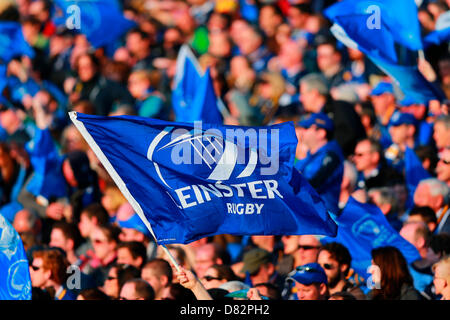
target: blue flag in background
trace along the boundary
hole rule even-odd
[[[381,211],[377,206],[370,204],[363,204],[350,197],[346,205],[339,216],[335,219],[338,225],[338,233],[335,238],[327,237],[320,240],[324,243],[331,242],[338,242],[348,248],[352,258],[352,263],[351,267],[360,275],[366,279],[368,276],[367,269],[371,264],[371,253],[372,249],[385,246],[393,246],[400,250],[409,264],[421,258],[416,248],[401,236],[398,232],[393,229]]]
[[[450,42],[450,9],[448,11],[440,15],[436,22],[435,30],[426,36],[423,40],[425,49],[432,45],[440,45],[441,43]]]
[[[331,29],[335,37],[346,45],[359,50],[368,56],[380,69],[393,78],[404,94],[411,97],[419,103],[427,103],[432,99],[443,100],[445,96],[441,89],[426,80],[415,65],[398,65],[395,50],[396,43],[405,45],[411,40],[407,47],[411,49],[420,48],[421,41],[416,33],[417,11],[415,16],[409,16],[396,14],[403,11],[390,11],[385,8],[396,9],[396,4],[406,6],[405,12],[413,11],[415,10],[406,3],[411,0],[392,1],[384,1],[382,5],[377,1],[360,1],[346,0],[335,4],[326,9],[324,14],[335,23]],[[368,29],[366,20],[372,15],[367,13],[365,15],[359,12],[366,10],[372,4],[381,6],[381,24],[379,29]],[[408,20],[413,28],[409,30]],[[393,12],[396,16],[403,16],[397,18],[393,17]]]
[[[0,300],[31,300],[31,292],[32,286],[29,271],[29,265],[23,245],[22,241],[19,235],[9,222],[0,213]]]
[[[35,57],[34,56],[34,51],[24,38],[23,35],[20,23],[16,22],[0,22],[0,61],[0,65],[9,62],[13,57],[18,56],[25,55],[31,58]]]
[[[203,121],[209,123],[223,124],[222,116],[219,110],[219,102],[214,91],[210,74],[208,69],[204,74],[194,54],[187,45],[183,45],[177,58],[176,73],[174,79],[174,88],[172,92],[172,104],[175,114],[177,122],[184,122]]]
[[[58,153],[57,149],[50,132],[48,129],[43,130],[36,128],[34,137],[26,144],[25,148],[29,155],[34,172],[32,177],[26,186],[26,189],[36,197],[41,196],[48,200],[51,198],[59,198],[67,195],[67,184],[62,171],[62,165],[63,159]]]
[[[292,122],[268,127],[244,127],[203,124],[201,128],[195,123],[176,123],[146,118],[128,116],[102,117],[71,112],[70,117],[129,202],[153,234],[159,244],[178,243],[188,243],[204,237],[220,234],[249,235],[263,235],[304,234],[335,235],[337,226],[330,216],[320,198],[300,175],[295,176],[293,164],[297,140]]]
[[[423,167],[422,163],[415,153],[411,148],[407,147],[405,151],[404,159],[405,169],[405,177],[408,194],[409,200],[408,198],[407,204],[410,209],[413,205],[413,199],[415,190],[420,181],[431,177],[431,174]]]
[[[95,48],[110,45],[130,29],[136,25],[135,22],[125,18],[116,0],[55,0],[56,11],[53,18],[56,25],[66,25],[67,21],[73,22],[72,28],[78,31],[86,36],[90,44]],[[76,24],[78,16],[79,18],[79,25]]]

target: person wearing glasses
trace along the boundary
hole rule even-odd
[[[441,300],[450,300],[450,257],[448,254],[435,264],[434,264],[432,268],[434,273],[434,277],[433,281],[436,293],[442,296]]]
[[[436,167],[436,170],[437,178],[445,183],[450,187],[450,147],[446,147],[442,152]]]
[[[201,278],[202,283],[207,290],[214,288],[219,288],[223,284],[230,281],[239,280],[230,266],[226,265],[219,265],[215,264],[207,269],[202,279]]]
[[[333,242],[324,245],[321,249],[318,256],[318,262],[324,270],[327,276],[328,286],[330,295],[341,292],[347,292],[352,295],[358,300],[365,300],[366,298],[364,292],[357,286],[348,279],[352,276],[353,270],[350,268],[351,264],[351,256],[347,248],[339,243]]]
[[[33,258],[30,267],[30,275],[32,286],[48,291],[54,300],[75,300],[77,295],[67,288],[66,281],[68,275],[66,272],[68,266],[69,268],[69,263],[62,253],[59,249],[50,249],[46,250],[38,250],[33,252]]]
[[[321,266],[317,263],[310,263],[298,267],[292,271],[290,276],[286,279],[293,285],[292,290],[294,294],[291,298],[295,300],[328,300],[329,294],[327,276],[325,272]]]

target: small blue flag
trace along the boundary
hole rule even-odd
[[[20,56],[25,55],[31,58],[35,57],[34,56],[34,51],[24,38],[21,27],[20,23],[16,22],[0,22],[0,61],[0,65],[8,63],[10,60],[16,56]]]
[[[177,59],[176,72],[174,79],[174,89],[172,92],[172,104],[175,114],[177,122],[186,122],[203,121],[207,123],[212,123],[223,124],[223,119],[219,107],[219,102],[214,91],[209,69],[203,74],[200,66],[195,56],[187,45],[183,45],[180,51]]]
[[[348,248],[352,258],[352,268],[364,278],[368,277],[368,268],[371,264],[371,251],[375,248],[387,246],[393,246],[400,250],[409,264],[422,258],[416,248],[401,236],[398,232],[393,229],[382,212],[377,206],[370,204],[363,204],[350,197],[346,205],[339,216],[335,219],[338,225],[338,235],[334,238],[326,237],[321,240],[323,243],[332,242],[338,242]]]
[[[293,124],[287,123],[266,127],[245,127],[192,123],[176,123],[147,118],[127,116],[103,117],[71,112],[70,117],[129,202],[160,244],[179,243],[188,243],[204,237],[220,234],[249,235],[284,235],[303,234],[336,235],[337,227],[317,194],[293,167],[294,158],[297,141]]]
[[[116,0],[55,0],[56,11],[53,19],[56,25],[65,25],[69,29],[78,31],[86,36],[90,44],[95,48],[97,48],[111,44],[137,24],[133,21],[125,18]]]
[[[33,139],[26,144],[25,148],[30,157],[30,161],[33,167],[34,172],[32,177],[26,186],[26,189],[36,197],[41,196],[48,200],[52,198],[60,198],[67,195],[67,184],[62,171],[62,167],[63,157],[59,155],[49,129],[42,130],[37,127]]]
[[[29,270],[29,265],[22,241],[18,233],[6,219],[0,213],[0,300],[31,300],[31,289],[32,287]]]

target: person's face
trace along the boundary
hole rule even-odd
[[[298,29],[303,28],[307,20],[308,16],[297,9],[298,8],[291,7],[288,11],[288,19],[289,25],[293,27],[294,29]]]
[[[330,45],[320,45],[317,49],[317,63],[319,68],[322,72],[326,71],[340,63],[339,54],[335,52],[334,48]]]
[[[285,235],[287,236],[282,236],[281,241],[282,239],[283,247],[284,247],[283,250],[284,254],[291,254],[295,252],[298,248],[299,240],[299,236],[293,235]]]
[[[140,232],[132,228],[121,228],[121,232],[119,235],[119,240],[124,242],[135,241],[143,241],[143,234]]]
[[[403,226],[399,233],[405,239],[412,244],[417,248],[416,243],[415,234],[416,228],[412,226],[414,226],[414,224],[407,224]]]
[[[148,282],[154,290],[155,292],[155,297],[157,298],[161,295],[163,288],[164,290],[164,285],[161,280],[161,277],[156,274],[155,273],[153,269],[149,268],[144,268],[141,273],[141,275],[142,279]]]
[[[374,154],[371,149],[371,146],[369,141],[362,141],[355,146],[354,161],[356,167],[358,171],[362,171],[367,170],[372,168],[376,168],[377,164],[378,164],[376,160],[373,156]]]
[[[414,195],[414,204],[417,206],[429,206],[431,202],[431,195],[429,190],[429,186],[424,184],[419,184],[416,189]]]
[[[104,292],[109,296],[114,298],[115,299],[119,297],[119,284],[117,276],[117,269],[118,268],[114,267],[109,270],[108,275],[104,283],[103,288]]]
[[[302,140],[301,141],[306,145],[309,150],[313,149],[317,144],[319,140],[318,131],[317,127],[314,125],[312,125],[308,128],[303,128],[305,129],[301,132],[302,136]]]
[[[437,178],[442,181],[448,184],[450,183],[450,149],[445,149],[445,150],[442,154],[437,164],[436,169]]]
[[[65,251],[69,249],[69,245],[68,240],[64,235],[61,229],[53,229],[51,232],[49,245],[52,247],[56,247],[65,250]]]
[[[218,272],[216,269],[212,268],[208,268],[205,273],[202,279],[201,280],[202,283],[206,289],[217,288],[227,280],[224,279],[219,279],[218,276]]]
[[[109,241],[103,232],[99,228],[95,228],[92,232],[91,236],[91,240],[94,250],[96,257],[100,259],[101,260],[106,258],[111,252],[115,250],[115,244],[113,241]]]
[[[128,87],[129,91],[134,98],[138,99],[142,97],[150,86],[150,82],[147,80],[141,78],[135,74],[131,74],[128,80]]]
[[[405,143],[409,136],[408,135],[408,125],[402,124],[404,125],[392,126],[389,128],[389,132],[391,136],[392,140],[395,144],[401,145]]]
[[[325,272],[327,276],[328,283],[331,288],[334,288],[341,279],[342,276],[341,267],[337,261],[331,257],[330,253],[325,250],[323,250],[319,253],[318,258],[318,263],[321,265]]]
[[[139,268],[142,261],[139,260],[134,258],[128,248],[122,247],[123,248],[119,248],[117,252],[117,263],[122,264],[128,264],[136,267]]]
[[[304,264],[317,262],[317,258],[320,247],[320,243],[319,242],[314,236],[308,235],[301,235],[303,236],[299,236],[299,255],[300,265],[304,265]]]
[[[385,94],[377,95],[372,95],[371,98],[375,113],[379,118],[383,117],[388,108],[392,101],[393,97],[390,93],[383,93]]]
[[[262,8],[261,9],[259,15],[259,24],[261,28],[265,33],[266,35],[271,36],[275,33],[276,29],[276,28],[282,21],[280,17],[276,15],[276,14],[273,8],[267,6]]]
[[[67,153],[77,150],[83,150],[84,148],[84,140],[80,135],[78,131],[75,127],[69,127],[65,132],[65,149]]]
[[[316,101],[319,96],[317,90],[311,90],[309,89],[307,84],[305,83],[301,83],[300,86],[299,90],[300,94],[300,98],[299,99],[303,106],[306,112],[311,112],[315,113],[321,111],[316,109]]]
[[[90,219],[86,214],[82,212],[80,216],[80,220],[78,224],[78,228],[82,237],[86,238],[89,237],[90,234],[92,229],[93,224]]]
[[[50,270],[46,270],[42,267],[44,262],[42,258],[38,257],[39,258],[34,258],[31,264],[29,269],[30,271],[30,276],[33,288],[34,287],[43,288],[46,284],[47,282],[50,278],[51,272]]]
[[[449,285],[446,280],[440,276],[443,270],[441,265],[438,265],[435,270],[435,273],[433,278],[433,282],[435,289],[436,294],[443,294],[444,288]]]
[[[320,287],[318,284],[314,284],[306,285],[296,282],[295,289],[296,287],[297,292],[297,296],[299,300],[320,300],[321,296],[320,291]]]
[[[204,275],[207,269],[214,264],[213,257],[214,257],[214,253],[212,249],[213,248],[202,248],[197,251],[195,266],[195,270],[198,277],[201,279]]]
[[[436,143],[436,145],[440,150],[440,148],[444,148],[448,146],[450,146],[450,130],[449,130],[445,128],[445,124],[441,122],[437,122],[434,126],[434,130],[433,137]]]
[[[96,68],[94,64],[89,56],[83,56],[79,58],[78,63],[78,74],[81,80],[81,81],[86,82],[90,80],[95,76],[96,72]]]

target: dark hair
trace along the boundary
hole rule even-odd
[[[144,265],[143,269],[149,268],[155,271],[155,272],[158,277],[162,275],[165,275],[168,279],[168,283],[171,283],[173,279],[173,272],[169,262],[161,258],[155,258],[148,262]]]
[[[136,296],[137,296],[144,299],[145,300],[154,300],[155,298],[155,293],[153,289],[149,283],[144,280],[139,278],[129,280],[125,283],[134,283]]]
[[[437,154],[433,148],[433,147],[426,145],[421,145],[416,148],[415,151],[417,155],[421,162],[425,161],[427,158],[430,162],[430,166],[428,170],[430,173],[434,173],[436,167],[439,159],[438,158]]]
[[[110,218],[108,213],[104,207],[99,203],[92,203],[86,207],[82,210],[82,214],[86,214],[91,220],[94,216],[97,219],[98,223],[98,225],[102,225],[101,226],[109,224],[109,220]]]
[[[215,264],[210,267],[216,270],[218,275],[217,277],[221,279],[224,279],[228,281],[239,280],[239,279],[236,275],[233,270],[229,265],[223,264],[221,265]]]
[[[86,300],[111,300],[109,299],[111,298],[98,288],[88,288],[90,289],[85,289],[80,292],[79,295],[83,297],[85,301]]]
[[[141,257],[142,259],[141,267],[147,260],[147,254],[145,245],[141,242],[135,241],[131,241],[127,242],[120,242],[117,247],[117,249],[123,248],[127,248],[129,251],[133,259],[137,259],[137,258]]]
[[[119,288],[119,293],[124,283],[132,279],[139,278],[140,276],[140,270],[137,268],[131,265],[123,264],[119,264],[115,266],[117,269],[117,276]]]
[[[181,284],[177,283],[171,283],[169,287],[169,291],[174,300],[182,302],[193,302],[197,300],[195,296],[191,290],[184,287]],[[165,299],[170,301],[170,298]]]
[[[74,244],[74,248],[77,248],[79,245],[81,240],[81,236],[78,229],[74,224],[63,221],[59,221],[55,222],[52,228],[52,230],[56,229],[60,229],[63,234],[65,238],[73,240]]]
[[[324,244],[320,250],[321,251],[325,251],[329,252],[331,258],[337,261],[340,265],[344,265],[344,264],[348,266],[348,268],[345,273],[345,276],[350,268],[352,259],[352,258],[348,249],[343,245],[339,243],[335,242]]]
[[[429,246],[436,254],[440,254],[442,258],[442,256],[450,254],[450,234],[446,233],[439,233],[441,234],[432,235]]]
[[[416,206],[410,211],[409,216],[411,216],[420,215],[423,221],[427,224],[431,222],[433,222],[437,224],[437,218],[435,212],[430,207],[426,206],[422,206],[420,207]]]
[[[267,290],[268,298],[272,300],[282,300],[282,296],[280,291],[278,287],[271,283],[267,282],[265,283],[261,283],[254,285],[254,288],[263,287],[265,287]]]
[[[342,298],[342,300],[357,300],[354,295],[350,294],[352,293],[341,291],[343,292],[336,292],[330,295],[330,298],[337,297]]]
[[[371,253],[374,264],[380,268],[381,278],[380,289],[373,289],[373,300],[395,300],[400,298],[402,286],[406,284],[407,285],[413,286],[413,279],[409,271],[407,262],[401,252],[397,248],[390,246],[374,248]]]

